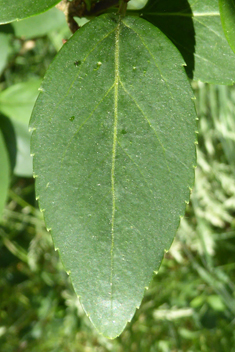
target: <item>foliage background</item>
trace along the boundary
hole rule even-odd
[[[42,215],[39,211],[34,196],[34,183],[28,150],[30,135],[25,132],[32,107],[37,95],[37,88],[49,64],[62,44],[62,40],[70,36],[65,20],[54,9],[45,14],[37,16],[38,24],[36,33],[31,33],[28,29],[32,27],[31,19],[14,24],[2,26],[0,34],[0,51],[7,53],[0,61],[1,76],[0,81],[0,112],[9,118],[16,132],[18,149],[23,157],[16,164],[11,182],[8,200],[0,227],[0,349],[5,352],[21,351],[96,352],[125,352],[212,351],[235,351],[235,255],[235,223],[234,219],[235,209],[235,87],[214,86],[194,83],[193,87],[197,98],[196,103],[199,119],[198,166],[196,172],[196,181],[191,200],[172,247],[166,255],[159,272],[154,278],[140,308],[131,322],[120,337],[111,341],[97,334],[85,315],[74,293],[70,282],[53,247],[52,241],[44,226]]]

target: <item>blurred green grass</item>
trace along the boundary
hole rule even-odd
[[[63,269],[57,253],[54,249],[50,235],[46,232],[41,214],[38,209],[34,196],[34,180],[30,177],[22,177],[17,171],[13,176],[8,200],[0,227],[0,350],[6,352],[108,352],[173,352],[177,351],[228,352],[235,351],[235,187],[235,87],[212,86],[194,83],[193,87],[197,98],[196,103],[199,118],[198,127],[198,166],[196,170],[196,181],[191,200],[172,247],[165,257],[159,272],[154,278],[140,308],[131,322],[120,337],[112,341],[106,339],[98,334],[93,328],[74,293],[68,277]],[[0,94],[16,84],[42,78],[49,64],[62,44],[62,40],[70,37],[64,25],[59,29],[50,27],[48,33],[40,33],[32,38],[27,38],[14,32],[8,25],[1,29],[8,37],[4,42],[9,44],[7,59],[2,67],[2,74],[0,78]]]

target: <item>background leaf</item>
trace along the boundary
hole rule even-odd
[[[10,35],[6,33],[0,32],[0,53],[1,51],[0,60],[0,76],[5,67],[6,66],[8,57],[12,50],[10,43],[11,36]]]
[[[32,137],[32,151],[34,155],[34,169],[40,206],[45,213],[45,220],[54,237],[55,246],[60,252],[61,258],[88,315],[99,331],[112,338],[120,334],[140,304],[145,288],[149,284],[154,270],[158,269],[165,249],[171,245],[180,217],[185,212],[185,200],[189,200],[189,188],[193,183],[194,178],[196,117],[190,85],[184,71],[182,58],[170,41],[156,28],[142,19],[127,17],[120,22],[117,16],[103,15],[83,26],[62,48],[47,73],[32,116],[31,127],[34,131]]]
[[[14,169],[16,164],[17,146],[16,137],[14,127],[10,119],[7,117],[1,114],[0,115],[0,129],[3,135],[5,142],[6,148],[7,148],[10,161],[11,171],[13,172]]]
[[[0,220],[1,218],[3,209],[4,209],[5,204],[7,196],[8,189],[10,181],[10,165],[8,153],[3,135],[1,129],[0,132]]]
[[[221,20],[225,35],[233,51],[235,52],[235,1],[233,0],[219,0],[220,12],[221,16]]]
[[[14,29],[16,36],[25,38],[26,39],[42,36],[50,32],[50,31],[58,29],[63,26],[67,24],[64,13],[56,8],[53,8],[48,11],[42,14],[19,21],[13,23],[12,25]]]
[[[16,84],[0,92],[0,111],[4,114],[13,119],[24,124],[28,124],[32,111],[34,105],[37,98],[39,92],[38,89],[40,87],[41,79],[32,79],[26,82]]]
[[[180,51],[184,58],[187,65],[186,70],[190,78],[204,82],[222,84],[233,84],[235,81],[235,64],[234,55],[224,35],[221,23],[218,3],[214,0],[208,0],[204,1],[198,0],[178,0],[180,1],[170,0],[161,1],[157,0],[151,0],[142,11],[143,18],[151,22],[159,28],[170,38]]]
[[[0,23],[8,23],[17,20],[29,17],[44,12],[48,10],[59,2],[59,0],[36,0],[32,2],[31,0],[10,1],[6,0],[0,0],[0,10],[1,8],[0,17]]]
[[[14,130],[16,135],[17,147],[17,153],[16,164],[14,170],[14,174],[18,176],[31,177],[32,177],[33,173],[32,162],[32,158],[30,154],[30,141],[31,135],[28,129],[28,125],[20,123],[16,121],[13,121]]]
[[[32,176],[32,158],[30,155],[30,133],[28,130],[28,125],[34,104],[39,93],[38,89],[42,80],[36,79],[27,82],[16,84],[0,92],[0,111],[11,119],[14,129],[16,135],[17,147],[17,151],[16,164],[14,170],[14,174],[27,177]]]

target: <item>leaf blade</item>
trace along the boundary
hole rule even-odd
[[[159,30],[141,19],[126,18],[120,21],[118,16],[103,15],[86,25],[67,42],[48,72],[32,116],[31,127],[35,129],[32,138],[32,151],[34,155],[34,168],[37,178],[37,192],[41,206],[45,211],[45,219],[48,227],[52,228],[55,244],[59,251],[67,271],[71,271],[72,282],[88,315],[98,330],[106,336],[113,338],[120,334],[140,303],[145,288],[150,282],[153,271],[160,265],[164,250],[170,246],[179,223],[179,216],[184,214],[185,202],[189,196],[189,186],[193,184],[195,157],[195,112],[192,100],[192,92],[183,68],[183,60],[172,44]],[[58,160],[59,168],[56,172],[54,160]],[[173,152],[171,140],[177,143]],[[169,203],[174,203],[168,213]],[[58,84],[53,88],[55,77]],[[67,136],[60,132],[67,130]],[[169,164],[172,168],[170,176]],[[183,156],[181,149],[186,151]]]
[[[8,23],[17,20],[30,17],[46,11],[48,10],[59,2],[59,0],[38,0],[33,2],[29,0],[25,0],[10,2],[6,0],[0,0],[0,9],[1,7],[0,22],[1,24]]]

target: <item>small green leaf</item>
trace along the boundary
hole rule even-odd
[[[0,220],[2,215],[2,214],[5,204],[7,198],[7,194],[10,181],[10,164],[9,157],[4,138],[1,129],[0,131]]]
[[[48,10],[57,4],[61,0],[33,0],[35,1],[27,0],[20,0],[14,1],[4,0],[0,0],[0,23],[8,23],[13,21],[22,19],[33,16],[46,11]]]
[[[28,130],[28,125],[34,104],[38,95],[39,91],[38,91],[41,81],[42,80],[35,79],[27,82],[16,84],[6,89],[0,93],[0,112],[6,115],[11,119],[14,129],[16,136],[17,147],[16,164],[14,168],[14,174],[19,176],[32,177],[32,158],[30,155],[30,138],[31,134]]]
[[[32,110],[36,100],[39,93],[39,89],[41,80],[37,79],[33,79],[26,82],[16,84],[0,92],[0,112],[6,115],[12,119],[22,123],[28,125]]]
[[[235,52],[235,1],[233,0],[219,0],[220,12],[221,16],[221,20],[225,35],[233,51]]]
[[[123,19],[113,15],[102,15],[82,27],[63,47],[48,70],[38,99],[34,109],[30,125],[33,130],[31,150],[34,154],[34,169],[36,180],[36,191],[40,206],[44,213],[47,227],[51,230],[56,248],[60,251],[61,258],[87,314],[98,330],[107,337],[113,338],[120,334],[135,312],[152,277],[153,271],[159,268],[165,249],[169,249],[185,208],[185,201],[189,201],[189,189],[194,181],[196,116],[192,96],[192,91],[183,67],[183,59],[170,40],[151,24],[139,18],[127,17]]]
[[[199,0],[166,0],[162,1],[156,0],[151,0],[141,12],[144,18],[152,23],[159,28],[168,36],[181,52],[187,65],[186,70],[190,78],[204,82],[220,84],[233,84],[235,81],[235,63],[234,54],[229,45],[225,37],[221,23],[218,2],[215,0],[209,0],[205,1]]]

